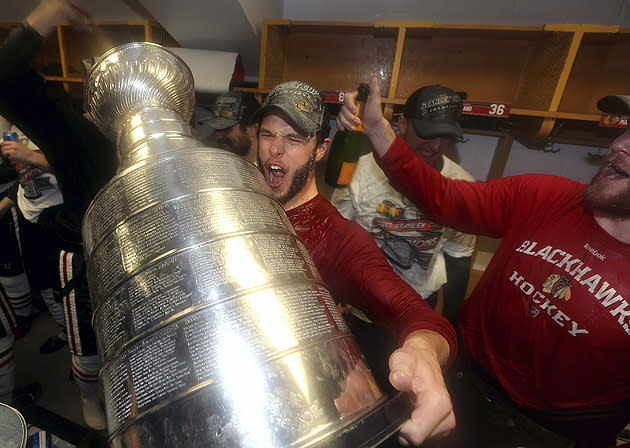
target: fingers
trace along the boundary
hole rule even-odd
[[[389,362],[390,371],[389,380],[393,387],[400,391],[405,392],[412,390],[412,380],[416,367],[416,357],[404,349],[397,349],[390,357]]]
[[[351,130],[361,123],[360,121],[356,114],[357,114],[356,102],[357,90],[352,92],[346,92],[344,96],[344,102],[336,118],[337,126],[339,130]]]
[[[2,157],[12,163],[17,162],[26,162],[30,154],[30,150],[25,146],[19,142],[11,141],[3,141],[1,145],[0,144]]]
[[[369,370],[359,363],[356,368],[349,374],[344,383],[344,391],[334,402],[337,408],[342,415],[347,415],[357,411],[367,406],[374,404],[381,395],[369,371]]]
[[[82,28],[90,28],[94,22],[93,17],[90,11],[83,5],[79,2],[75,0],[65,0],[73,13],[73,17],[68,19],[74,24]]]
[[[404,347],[395,351],[390,358],[390,382],[397,390],[413,394],[414,409],[409,419],[401,428],[399,440],[402,446],[417,445],[428,439],[438,439],[447,435],[455,427],[455,419],[449,394],[446,388],[439,365],[428,361],[417,351]]]
[[[356,101],[357,91],[349,92],[344,95],[344,102],[336,118],[337,126],[339,130],[352,130],[361,123],[360,119],[356,116],[357,112]],[[366,106],[366,115],[365,120],[369,122],[377,121],[382,118],[381,107],[381,94],[376,77],[371,77],[369,81],[369,87],[370,91]],[[374,112],[368,113],[368,109]]]
[[[93,22],[91,13],[77,0],[42,0],[36,8],[30,13],[26,19],[31,26],[43,36],[46,36],[52,32],[60,22],[66,20],[81,29],[88,30]]]
[[[423,425],[422,421],[426,422],[427,416],[417,409],[412,414],[411,418],[401,427],[398,439],[399,443],[404,446],[417,446],[428,440],[438,440],[448,436],[455,427],[455,415],[452,410],[444,413],[438,423],[432,428],[428,425]]]

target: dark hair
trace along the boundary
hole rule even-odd
[[[329,135],[330,133],[330,118],[328,115],[327,111],[325,111],[324,114],[322,125],[316,133],[316,147],[320,146]]]

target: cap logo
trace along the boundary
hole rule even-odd
[[[313,105],[305,99],[301,99],[297,102],[296,106],[300,111],[308,113],[313,113],[314,109]]]
[[[460,105],[458,96],[445,95],[441,96],[419,103],[418,107],[420,115],[431,114],[439,111],[450,110],[459,110]]]

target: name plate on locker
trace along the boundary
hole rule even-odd
[[[511,104],[495,102],[463,101],[463,108],[462,113],[466,115],[473,115],[494,117],[501,118],[505,118],[509,117],[511,109]],[[325,102],[333,104],[341,104],[344,100],[344,91],[323,91],[324,98]],[[387,97],[382,100],[387,103]]]
[[[600,119],[599,126],[605,127],[609,127],[624,128],[628,126],[630,117],[624,116],[620,116],[609,114],[602,114]]]
[[[503,103],[493,102],[464,101],[462,113],[466,115],[474,115],[494,117],[501,118],[505,118],[509,117],[512,105]]]

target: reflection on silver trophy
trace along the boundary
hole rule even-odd
[[[110,50],[93,65],[86,82],[85,101],[90,116],[105,135],[118,140],[120,164],[117,175],[98,193],[86,214],[83,225],[94,325],[99,345],[110,443],[113,447],[260,447],[373,446],[397,429],[408,414],[408,399],[400,394],[391,399],[380,392],[332,298],[301,241],[297,238],[281,206],[273,199],[260,171],[246,160],[227,151],[206,147],[194,138],[189,123],[195,102],[192,74],[183,61],[159,45],[133,42]]]

